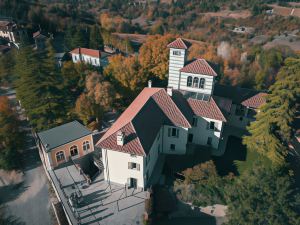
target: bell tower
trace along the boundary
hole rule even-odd
[[[191,44],[181,38],[177,38],[177,39],[166,46],[170,49],[169,54],[169,70],[168,83],[168,87],[172,87],[174,89],[179,89],[180,75],[180,69],[184,67],[186,61],[187,55],[187,51]]]

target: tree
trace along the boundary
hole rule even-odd
[[[100,121],[101,118],[103,114],[103,109],[98,105],[94,102],[96,101],[90,97],[86,95],[88,94],[82,93],[77,100],[75,106],[75,111],[79,117],[83,122],[86,126],[94,117],[96,120],[96,121]]]
[[[300,204],[300,198],[299,194],[295,188],[295,184],[292,178],[287,175],[286,169],[265,168],[264,166],[258,164],[244,174],[244,175],[237,179],[233,186],[227,186],[226,193],[226,201],[228,205],[228,222],[225,224],[232,225],[238,224],[243,225],[257,224],[274,225],[283,225],[281,224],[289,225],[300,224],[300,218],[298,212]]]
[[[130,100],[144,87],[148,77],[144,75],[142,70],[136,57],[134,56],[129,57],[125,57],[121,55],[117,55],[112,57],[111,56],[109,64],[104,71],[104,75],[110,79],[114,85],[117,92],[126,100],[124,101]]]
[[[98,25],[94,25],[94,27],[93,25],[90,32],[89,43],[89,47],[92,49],[103,49],[103,40],[101,35],[99,26]]]
[[[13,70],[15,62],[14,57],[14,51],[11,50],[10,52],[4,55],[0,55],[0,81],[3,83],[7,82],[11,82],[13,79]]]
[[[169,49],[165,47],[174,39],[171,35],[163,35],[165,36],[156,35],[154,36],[150,36],[142,46],[140,49],[139,54],[139,62],[145,74],[148,74],[149,77],[153,76],[157,77],[162,80],[166,80],[168,71]]]
[[[295,118],[300,96],[300,89],[299,85],[300,81],[300,59],[289,58],[285,60],[285,65],[280,70],[275,83],[270,88],[270,93],[266,98],[266,103],[259,110],[259,112],[256,117],[256,121],[250,124],[248,128],[250,135],[244,137],[243,142],[249,150],[254,150],[266,156],[276,163],[281,164],[285,162],[285,159],[288,153],[288,144],[290,141],[293,133],[292,124]]]
[[[46,52],[34,52],[30,46],[24,46],[17,54],[16,66],[15,71],[18,77],[15,83],[16,87],[17,96],[20,100],[22,105],[26,110],[26,114],[29,118],[31,123],[35,129],[40,130],[49,128],[61,123],[65,118],[64,97],[61,85],[62,81],[58,73],[50,66],[46,56],[45,57]]]
[[[19,156],[20,150],[23,145],[24,139],[23,132],[21,132],[19,128],[20,126],[19,121],[15,112],[11,108],[8,98],[5,96],[0,96],[0,168],[7,170],[18,168],[19,164]]]

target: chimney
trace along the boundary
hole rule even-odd
[[[152,86],[152,80],[149,80],[148,83],[148,87],[151,88]]]
[[[122,146],[124,145],[125,139],[125,133],[121,131],[118,131],[117,134],[117,145]]]
[[[173,87],[167,87],[167,94],[170,96],[172,96],[173,91]]]

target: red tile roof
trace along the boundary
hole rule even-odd
[[[192,44],[187,41],[183,39],[179,38],[176,39],[176,40],[172,42],[167,45],[168,48],[186,49],[188,49],[191,45]]]
[[[166,117],[167,120],[171,122],[174,126],[187,127],[191,127],[190,123],[187,120],[170,97],[163,88],[145,88],[137,97],[118,119],[113,125],[103,136],[96,145],[102,148],[125,152],[128,153],[140,155],[145,155],[148,149],[144,149],[145,144],[140,141],[146,139],[140,138],[147,136],[140,133],[136,132],[136,129],[140,128],[139,119],[136,119],[140,113],[147,113],[147,115],[143,115],[142,120],[151,120],[151,116],[156,116],[150,111],[143,110],[147,104],[152,108],[154,107],[159,108],[162,117]],[[131,137],[129,141],[128,139],[123,146],[118,146],[116,140],[116,136],[118,131],[124,131],[126,137]],[[145,130],[150,129],[150,128],[138,130],[141,132],[149,132]],[[153,101],[152,105],[150,105],[150,101]]]
[[[266,98],[267,94],[265,93],[259,93],[243,101],[241,104],[247,107],[253,108],[256,109],[260,107],[260,106],[266,102],[265,96]]]
[[[198,74],[214,76],[217,76],[216,72],[215,72],[207,62],[205,59],[196,59],[196,60],[188,64],[181,69],[179,70],[182,72]]]
[[[78,48],[74,49],[69,53],[74,54],[80,54],[80,53],[84,55],[87,55],[93,57],[100,58],[101,54],[99,50],[90,49],[86,48]]]
[[[217,105],[212,96],[210,99],[210,101],[206,101],[189,98],[188,101],[189,104],[193,111],[195,115],[221,121],[226,122],[226,119]]]

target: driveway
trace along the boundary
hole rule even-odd
[[[10,224],[29,225],[52,225],[53,223],[50,214],[50,208],[51,206],[49,193],[47,179],[40,160],[39,155],[32,137],[30,129],[25,121],[23,121],[24,125],[23,129],[25,129],[27,134],[26,139],[27,143],[23,155],[23,159],[22,163],[24,175],[23,177],[23,181],[17,184],[6,185],[0,184],[0,204],[5,206],[6,215],[11,217],[14,222]],[[10,96],[11,101],[15,101],[15,96]]]

